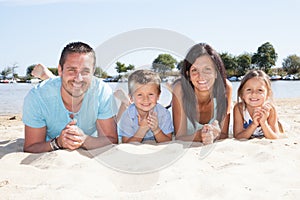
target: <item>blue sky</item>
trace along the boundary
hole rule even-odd
[[[175,31],[197,42],[206,42],[210,44],[219,52],[226,52],[237,55],[247,52],[252,53],[256,52],[258,47],[266,42],[271,42],[279,56],[276,65],[280,68],[283,59],[292,54],[300,55],[300,29],[299,25],[300,15],[300,2],[296,0],[252,0],[247,1],[239,0],[215,1],[187,0],[183,1],[169,0],[76,0],[0,0],[0,71],[16,63],[20,67],[16,70],[19,75],[25,75],[27,66],[37,63],[42,63],[50,67],[56,67],[62,48],[71,41],[83,41],[95,48],[114,36],[137,29],[146,28],[160,28]],[[154,60],[153,55],[149,54],[141,59],[149,59],[149,64]]]

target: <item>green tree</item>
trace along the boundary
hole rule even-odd
[[[119,75],[119,80],[121,77],[121,73],[126,73],[128,71],[134,70],[135,68],[136,67],[132,64],[129,64],[127,67],[125,64],[118,61],[117,63],[116,61],[116,66],[115,68]]]
[[[37,64],[34,64],[30,65],[28,68],[27,66],[26,73],[26,77],[29,78],[33,78],[32,74],[31,76],[31,72],[32,72],[34,68]],[[56,68],[48,68],[52,73],[53,74],[56,76],[58,76],[58,68],[54,67]]]
[[[166,72],[171,70],[174,69],[177,62],[175,58],[174,58],[169,54],[159,54],[157,58],[153,61],[152,66],[152,67],[155,72],[162,73],[164,78]]]
[[[295,55],[289,55],[287,58],[283,59],[283,63],[282,64],[283,70],[287,72],[289,74],[295,74],[300,72],[300,57],[298,57],[298,56],[294,54]]]
[[[115,68],[117,72],[119,74],[119,78],[121,75],[120,74],[124,72],[127,72],[127,68],[125,64],[118,61],[117,63],[116,61],[116,67]]]
[[[17,78],[18,76],[19,75],[15,73],[15,68],[18,68],[17,63],[14,63],[12,67],[11,66],[12,71],[13,72],[11,72],[14,78]]]
[[[103,78],[107,78],[108,76],[107,72],[105,72],[101,69],[103,68],[97,67],[95,69],[94,75],[97,77]]]
[[[176,68],[180,71],[183,65],[183,60],[182,60],[177,64]]]
[[[2,70],[1,74],[5,80],[7,76],[12,73],[12,67],[6,67],[5,69],[4,67],[4,70]]]
[[[48,68],[54,75],[58,76],[58,68],[54,67],[56,68]]]
[[[237,67],[238,65],[236,57],[226,52],[225,53],[221,53],[220,56],[224,64],[226,71],[227,75],[230,76],[237,75]]]
[[[31,73],[36,65],[37,64],[32,64],[34,65],[29,65],[31,66],[27,67],[26,71],[26,75],[29,79],[31,76],[32,78]]]
[[[135,69],[135,66],[131,64],[129,64],[127,68],[127,71],[130,71]]]
[[[271,43],[267,42],[266,42],[259,47],[257,51],[252,57],[252,65],[253,63],[256,67],[257,68],[262,70],[268,73],[271,67],[274,66],[278,57],[277,53],[276,53],[274,48]]]
[[[237,76],[241,76],[245,74],[246,74],[247,71],[251,69],[251,55],[246,53],[244,54],[242,54],[237,57],[237,65],[238,65],[236,70],[236,74]]]

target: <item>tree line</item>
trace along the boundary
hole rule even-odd
[[[259,69],[264,71],[271,76],[274,72],[275,68],[271,68],[276,65],[275,64],[277,60],[278,56],[272,44],[267,42],[258,47],[257,52],[253,53],[244,53],[240,55],[235,56],[227,52],[219,53],[224,63],[226,70],[228,76],[243,76],[248,70],[255,69]],[[156,57],[152,63],[152,70],[159,73],[161,76],[163,78],[172,72],[175,67],[180,71],[183,61],[178,61],[171,55],[166,53],[164,54],[159,54],[157,58]],[[282,76],[288,74],[300,74],[300,57],[295,54],[292,54],[283,59],[282,67],[276,68],[276,73]],[[126,76],[126,73],[131,71],[135,69],[135,66],[132,64],[127,65],[118,61],[115,65],[115,69],[118,74],[118,78],[122,78],[122,74]],[[15,78],[19,78],[18,74],[14,73],[14,68],[19,67],[15,64],[11,67],[7,67],[3,69],[1,73],[3,80],[11,73]],[[94,75],[98,77],[105,78],[112,77],[100,67],[96,67]],[[22,78],[26,79],[32,79],[31,73],[35,65],[35,63],[27,68],[25,77]],[[58,75],[57,68],[48,68],[53,74]]]
[[[278,54],[276,52],[274,46],[269,42],[267,42],[258,47],[257,52],[253,53],[244,53],[240,55],[236,56],[226,52],[224,53],[219,53],[224,63],[228,77],[235,76],[243,76],[248,71],[252,69],[259,69],[265,71],[267,74],[272,75],[275,73],[282,76],[289,74],[300,74],[300,57],[295,54],[290,55],[283,59],[282,67],[277,68],[273,68],[278,58]],[[168,54],[159,54],[157,58],[156,57],[152,63],[152,70],[159,73],[163,79],[167,74],[172,74],[173,68],[180,70],[183,62],[183,60],[177,61],[172,55]],[[131,64],[127,66],[123,63],[117,62],[115,68],[119,75],[119,77],[127,72],[135,69],[135,66]]]

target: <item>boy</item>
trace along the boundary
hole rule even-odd
[[[121,137],[122,135],[122,142],[126,143],[133,142],[142,142],[148,140],[155,140],[157,143],[171,141],[172,139],[173,125],[170,113],[169,111],[157,102],[159,98],[161,92],[160,85],[161,81],[159,75],[149,70],[137,70],[130,75],[128,79],[128,84],[129,96],[132,103],[126,110],[122,115],[120,120],[118,124],[118,132]]]

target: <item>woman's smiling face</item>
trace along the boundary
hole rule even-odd
[[[196,91],[197,90],[202,91],[206,91],[212,89],[213,86],[217,75],[216,74],[215,66],[212,60],[209,55],[205,55],[197,58],[191,67],[189,71],[190,76],[190,80],[192,83]]]

